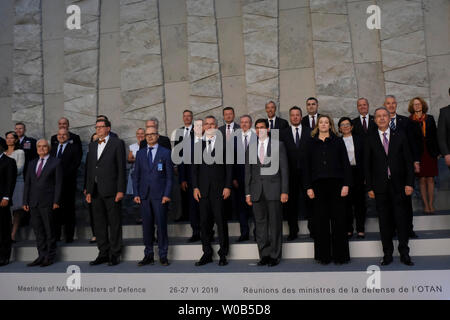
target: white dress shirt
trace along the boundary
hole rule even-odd
[[[312,116],[310,115],[308,115],[309,123],[311,129],[315,129],[312,126],[312,120],[314,117],[314,122],[316,126],[317,124],[317,112],[316,114]]]
[[[157,152],[158,146],[158,144],[156,144],[151,148],[153,148],[151,152],[152,152],[152,163],[153,163]],[[148,145],[147,146],[147,156],[148,158],[148,153],[150,149],[148,149],[152,146]]]
[[[367,128],[369,125],[369,114],[368,114],[365,116],[360,115],[360,120],[362,127],[363,125],[364,120],[363,117],[365,117]]]
[[[264,148],[264,160],[267,156],[267,151],[269,140],[268,136],[264,141],[258,140],[258,159],[259,159],[261,144],[263,144]]]
[[[61,145],[59,142],[58,147],[56,155],[58,155],[60,150],[60,148],[62,148],[62,152],[61,150],[62,154],[63,154],[66,147],[69,141],[66,141],[65,143]]]
[[[349,161],[352,166],[356,166],[355,151],[353,138],[351,135],[347,137],[343,137],[344,142],[346,147],[349,160]]]
[[[213,137],[209,138],[205,136],[206,148],[207,149],[209,148],[212,153],[212,150],[214,150],[216,138],[215,134]],[[207,141],[211,141],[210,147],[209,145],[208,147],[209,142]]]
[[[384,146],[383,143],[384,137],[383,133],[385,133],[380,130],[378,130],[380,139],[383,146]],[[390,141],[390,129],[388,126],[388,129],[384,132],[388,133],[386,135],[386,137],[389,143]]]
[[[105,139],[105,142],[100,144],[98,144],[97,155],[97,160],[100,159],[102,153],[105,148],[107,143],[108,143],[110,137],[109,135],[103,139]]]
[[[269,127],[270,129],[271,122],[269,121],[273,120],[273,126],[275,129],[276,123],[276,118],[277,118],[275,115],[274,117],[270,119],[269,117],[268,120]]]
[[[183,128],[184,132],[183,133],[183,137],[187,135],[190,135],[191,131],[193,127],[192,123],[190,126],[186,127],[186,126]]]
[[[245,149],[245,137],[247,137],[247,145],[250,145],[250,141],[252,136],[252,130],[250,129],[246,132],[242,132],[241,141],[242,139],[242,145]]]

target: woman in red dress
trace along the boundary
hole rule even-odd
[[[434,179],[438,174],[437,158],[439,154],[439,150],[437,138],[437,130],[435,121],[432,115],[427,115],[428,106],[425,100],[420,97],[416,97],[410,100],[408,110],[410,112],[411,126],[417,147],[417,151],[420,152],[420,172],[415,174],[419,179],[422,198],[424,205],[424,213],[433,213],[434,211],[433,203],[434,191]]]

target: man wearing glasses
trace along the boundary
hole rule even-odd
[[[86,181],[86,201],[93,204],[93,215],[99,253],[98,257],[89,264],[96,265],[108,262],[109,265],[119,265],[122,243],[121,204],[126,187],[125,164],[125,150],[123,141],[110,135],[111,125],[108,120],[97,120],[95,128],[98,140],[90,143],[87,162]]]

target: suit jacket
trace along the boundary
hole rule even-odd
[[[437,158],[440,153],[439,148],[438,142],[437,133],[436,123],[433,116],[428,114],[425,121],[426,131],[425,141],[427,149],[431,157]],[[416,149],[418,153],[417,157],[421,157],[424,151],[423,142],[423,138],[424,140],[421,122],[416,122],[411,119],[411,126],[412,134],[414,138],[414,144],[416,145]]]
[[[225,124],[223,125],[218,128],[220,132],[221,132],[224,139],[226,138],[226,127],[227,125]],[[236,123],[234,123],[233,130],[233,131],[237,131],[235,130],[240,129],[240,125]]]
[[[363,126],[361,122],[360,116],[356,117],[352,121],[353,128],[352,133],[359,136],[365,137],[371,132],[375,130],[377,130],[377,126],[374,121],[374,117],[372,115],[368,115],[368,120],[366,115],[367,127],[367,133],[364,131]]]
[[[191,149],[191,162],[185,164],[183,161],[181,164],[177,165],[178,171],[178,179],[180,184],[183,182],[188,182],[186,183],[191,184],[191,165],[193,162],[194,157],[193,156],[193,149],[195,138],[194,140],[194,135],[193,126],[191,130],[190,129],[189,139],[188,143],[190,143]],[[178,144],[183,142],[184,140],[184,134],[183,136],[185,126],[179,128],[177,134],[179,138],[175,141],[175,145],[179,145]],[[183,151],[181,151],[179,156],[184,156]]]
[[[201,164],[194,164],[191,166],[192,172],[192,186],[199,189],[201,193],[201,197],[204,198],[208,196],[218,198],[222,198],[223,189],[226,188],[232,189],[232,179],[233,169],[231,164],[226,164],[225,143],[223,149],[223,164],[214,163],[210,164],[205,163],[203,157]],[[194,148],[201,146],[203,152],[206,147],[206,141],[202,140],[194,144]],[[216,153],[217,141],[211,155],[214,157]]]
[[[6,140],[1,137],[0,138],[0,146],[5,150],[7,149]]]
[[[235,137],[235,161],[233,167],[233,179],[238,180],[240,184],[244,185],[245,181],[245,169],[246,153],[248,152],[249,146],[257,142],[257,138],[256,133],[252,131],[251,134],[250,139],[248,139],[248,144],[246,149],[242,142],[242,132]]]
[[[160,135],[158,141],[157,140],[158,145],[170,150],[172,150],[172,148],[170,140],[168,137]],[[140,144],[140,149],[148,147],[147,146],[147,141],[144,139]]]
[[[283,142],[285,146],[287,154],[290,172],[293,173],[295,172],[300,173],[300,169],[305,165],[305,160],[307,149],[308,142],[311,137],[311,132],[310,128],[302,125],[300,140],[300,146],[297,148],[292,131],[291,126],[282,130],[280,134],[280,138]]]
[[[404,186],[414,186],[414,174],[413,163],[407,139],[403,132],[391,131],[389,144],[388,155],[386,155],[384,148],[377,130],[369,135],[365,147],[364,168],[365,172],[366,186],[368,191],[372,190],[376,193],[386,193],[388,182],[388,166],[391,173],[391,181],[396,192],[404,194]]]
[[[247,159],[245,167],[245,194],[251,196],[251,201],[259,201],[263,193],[265,198],[267,201],[273,201],[277,200],[280,201],[280,195],[283,193],[289,193],[289,172],[288,161],[284,144],[281,140],[279,143],[279,167],[275,174],[271,175],[261,175],[261,169],[264,167],[270,167],[270,164],[261,164],[258,155],[256,164],[250,164],[249,160],[250,152],[247,152]],[[271,148],[271,138],[267,148],[267,156],[271,156],[272,151]]]
[[[276,116],[274,124],[274,128],[272,129],[277,129],[281,130],[286,128],[290,126],[289,125],[288,121],[284,119],[277,116]],[[269,119],[267,119],[269,124],[269,129],[270,127],[270,123]]]
[[[81,164],[82,152],[80,148],[82,146],[75,143],[70,143],[70,140],[69,140],[60,159],[64,178],[64,182],[69,181],[76,181],[78,168]],[[50,154],[56,158],[58,153],[59,143],[52,148]]]
[[[171,151],[161,146],[158,146],[151,168],[149,165],[148,157],[146,148],[141,149],[137,152],[133,177],[133,183],[134,197],[138,196],[142,199],[146,199],[148,198],[158,200],[162,199],[164,197],[171,197],[173,173],[173,165],[171,159]]]
[[[309,115],[307,115],[302,118],[302,122],[301,123],[303,127],[306,127],[312,130],[315,128],[311,128],[309,119]],[[317,125],[318,117],[321,115],[318,113],[317,112],[316,123]]]
[[[363,135],[352,134],[353,142],[354,147],[355,157],[357,176],[353,176],[353,181],[358,181],[361,183],[365,182],[364,181],[364,158],[365,140],[367,136],[367,135],[363,133]]]
[[[36,145],[37,141],[33,138],[25,136],[24,137],[22,141],[19,145],[20,149],[24,150],[25,154],[25,164],[23,172],[24,172],[24,176],[26,176],[27,169],[30,162],[34,159],[38,158],[37,150]]]
[[[420,162],[420,153],[419,148],[416,142],[412,120],[411,121],[408,117],[397,114],[396,116],[397,120],[395,132],[404,132],[402,133],[406,136],[409,146],[411,155],[413,162]],[[376,129],[375,132],[379,132]]]
[[[445,156],[446,155],[450,154],[450,105],[448,106],[440,109],[440,113],[438,123],[438,138],[440,150],[441,154]]]
[[[99,159],[97,160],[98,142],[90,142],[89,147],[88,158],[86,162],[87,166],[86,179],[86,185],[87,193],[92,195],[95,190],[94,189],[95,183],[97,186],[97,190],[102,197],[111,197],[115,196],[117,192],[126,192],[126,177],[125,173],[126,167],[126,158],[124,144],[122,140],[110,136],[108,141]]]
[[[63,187],[63,174],[60,160],[50,156],[42,170],[40,177],[38,178],[36,174],[36,167],[38,166],[39,158],[30,162],[28,171],[25,180],[23,204],[32,207],[51,207],[55,204],[60,204],[62,187]]]
[[[16,182],[17,172],[17,168],[16,161],[4,154],[0,157],[0,201],[5,197],[9,197],[9,205],[13,204],[12,203],[12,199],[15,186]]]

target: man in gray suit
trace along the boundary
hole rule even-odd
[[[256,239],[260,257],[259,266],[265,265],[274,266],[279,263],[282,255],[282,204],[288,201],[289,180],[288,163],[286,152],[284,144],[275,137],[268,137],[268,129],[269,125],[267,119],[258,119],[255,123],[255,127],[258,138],[257,146],[250,146],[246,156],[245,175],[245,183],[246,201],[249,206],[253,206],[253,210],[256,229]]]
[[[446,165],[450,168],[450,104],[449,106],[441,108],[438,123],[438,140],[441,153],[445,158]],[[450,94],[450,87],[449,89],[449,96]]]

